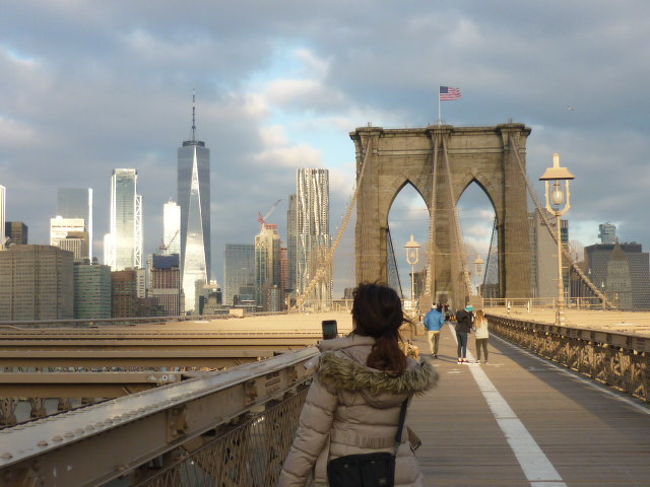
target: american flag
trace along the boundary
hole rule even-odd
[[[440,92],[439,96],[441,101],[451,101],[456,100],[461,98],[462,96],[461,90],[459,88],[444,86],[440,86]]]

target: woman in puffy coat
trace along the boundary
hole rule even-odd
[[[354,330],[349,336],[320,342],[321,353],[318,369],[311,385],[300,417],[299,426],[291,448],[283,466],[278,485],[282,487],[327,486],[327,462],[343,456],[379,452],[395,453],[395,440],[401,407],[406,398],[429,389],[437,383],[437,374],[428,362],[419,363],[406,357],[399,347],[399,327],[405,322],[399,297],[391,288],[376,284],[361,284],[355,291],[352,311]],[[411,449],[405,429],[396,456],[395,487],[423,486],[423,478]]]

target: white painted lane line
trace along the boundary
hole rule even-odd
[[[492,383],[481,366],[477,364],[468,364],[469,369],[514,454],[517,459],[524,474],[533,487],[567,487],[562,478],[523,424],[518,418],[507,402]],[[468,359],[475,360],[468,349]],[[456,333],[450,330],[454,339],[457,343]]]
[[[650,408],[636,399],[624,395],[624,393],[610,389],[609,387],[593,380],[543,357],[541,357],[527,350],[521,348],[495,335],[491,335],[491,337],[523,354],[535,359],[547,366],[552,367],[564,375],[573,379],[577,380],[590,387],[596,390],[630,406],[647,415],[650,415]]]

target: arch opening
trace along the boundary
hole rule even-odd
[[[425,270],[428,261],[427,256],[429,233],[429,211],[426,203],[422,195],[410,181],[406,181],[397,192],[389,208],[387,222],[387,254],[388,284],[395,289],[403,297],[406,310],[411,310],[415,308],[415,302],[424,292],[425,280]],[[407,252],[405,246],[412,239],[420,245],[416,252],[411,250],[407,260]]]
[[[463,238],[465,265],[470,274],[471,282],[473,287],[472,292],[485,298],[492,298],[501,297],[499,250],[497,216],[493,202],[486,190],[475,178],[468,184],[459,197],[457,204],[458,214]]]

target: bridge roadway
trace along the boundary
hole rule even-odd
[[[600,486],[605,487],[650,486],[650,408],[640,401],[621,394],[511,345],[493,335],[490,339],[488,364],[457,365],[455,335],[448,325],[442,332],[440,360],[433,360],[440,374],[439,387],[414,401],[408,421],[424,442],[417,455],[429,486],[446,487],[569,487]],[[427,352],[424,336],[415,337],[415,343]],[[470,351],[474,352],[474,342],[470,339]]]

